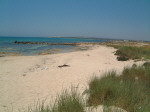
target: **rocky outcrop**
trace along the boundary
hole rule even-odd
[[[9,56],[20,56],[22,54],[18,52],[0,52],[0,57]]]
[[[24,42],[14,41],[15,44],[34,44],[47,45],[68,45],[72,46],[81,45],[78,43],[54,43],[40,42],[29,42],[31,41]]]
[[[71,46],[84,45],[101,45],[101,43],[55,43],[41,42],[35,42],[25,41],[27,42],[19,41],[14,41],[15,44],[33,44],[46,45],[64,45]]]

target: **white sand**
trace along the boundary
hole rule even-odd
[[[103,73],[113,69],[119,71],[120,73],[125,66],[130,66],[135,62],[131,61],[120,62],[116,60],[116,56],[112,53],[116,50],[113,48],[102,46],[94,46],[92,50],[84,51],[80,51],[68,53],[56,54],[51,55],[29,56],[14,56],[0,57],[0,112],[7,110],[7,107],[10,111],[17,112],[18,109],[22,110],[39,99],[43,99],[47,97],[49,101],[50,99],[56,96],[56,93],[60,93],[62,90],[62,88],[68,88],[72,85],[79,88],[80,92],[83,92],[88,85],[89,79],[94,75],[102,76],[102,72]],[[71,66],[69,67],[58,68],[57,66],[67,64]]]

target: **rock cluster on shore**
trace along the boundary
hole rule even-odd
[[[29,42],[24,42],[14,41],[15,44],[34,44],[47,45],[72,45],[70,46],[81,45],[78,43],[54,43],[40,42],[33,42],[27,41]]]
[[[72,43],[55,43],[41,42],[37,42],[25,41],[27,42],[19,41],[14,41],[15,44],[32,44],[47,45],[63,45],[72,46],[87,45],[105,45],[109,46],[114,45],[120,45],[135,46],[141,46],[150,44],[147,42],[135,42],[137,41],[134,42],[130,41],[132,42],[128,41],[127,42],[125,41],[120,41],[122,40],[118,41],[116,40],[114,41],[110,40],[112,41],[104,42],[95,42],[97,43],[93,42],[94,43],[90,42],[86,42]]]
[[[18,56],[22,54],[18,52],[17,52],[0,52],[0,57],[9,56]]]
[[[82,42],[78,43],[55,43],[41,42],[37,42],[25,41],[27,42],[19,41],[14,41],[15,44],[33,44],[46,45],[63,45],[72,46],[85,45],[100,45],[103,43],[95,43],[89,42],[91,43],[85,42],[87,43],[83,42],[85,43]]]

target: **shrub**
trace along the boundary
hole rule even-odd
[[[129,46],[116,46],[114,47],[118,49],[115,54],[116,55],[118,55],[117,59],[119,60],[117,61],[125,61],[129,59],[150,59],[150,49],[143,47]]]

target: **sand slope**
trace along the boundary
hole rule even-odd
[[[18,109],[22,110],[29,105],[34,103],[38,99],[43,99],[47,97],[49,100],[57,95],[55,93],[60,93],[63,88],[68,88],[72,85],[79,88],[80,92],[84,91],[90,78],[94,75],[98,75],[99,77],[103,73],[112,69],[121,72],[125,66],[131,66],[134,62],[132,61],[120,62],[116,60],[116,56],[112,53],[116,50],[113,48],[102,46],[94,46],[91,50],[85,51],[80,51],[68,53],[56,54],[51,55],[31,56],[15,56],[1,57],[0,60],[0,112],[2,112],[8,109],[17,112]],[[67,64],[71,67],[66,67],[60,68],[57,66]]]

